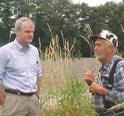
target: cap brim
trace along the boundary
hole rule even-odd
[[[90,40],[91,38],[93,41],[97,41],[95,40],[99,38],[101,39],[105,39],[106,41],[106,39],[101,37],[97,35],[97,37],[95,34],[94,36],[90,36]]]

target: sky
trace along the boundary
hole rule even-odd
[[[121,2],[123,1],[121,0],[72,0],[73,3],[80,3],[84,2],[90,6],[98,6],[107,2],[108,2],[112,1],[116,3]]]

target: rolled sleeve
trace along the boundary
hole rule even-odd
[[[42,73],[41,60],[39,56],[38,60],[39,64],[38,65],[37,76],[38,78],[42,77],[43,73]]]

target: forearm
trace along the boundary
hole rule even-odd
[[[3,105],[5,97],[3,91],[3,89],[0,85],[0,105]]]
[[[105,96],[107,93],[108,91],[109,90],[105,88],[98,84],[94,83],[92,83],[90,87],[91,88],[89,88],[91,93],[95,93]]]
[[[114,103],[120,103],[124,102],[124,92],[120,92],[112,90],[108,90],[107,94],[105,95],[105,99]]]

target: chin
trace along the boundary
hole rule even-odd
[[[28,40],[27,43],[30,43],[28,44],[32,43],[32,40]]]
[[[96,56],[96,59],[100,61],[103,59],[99,56]]]

